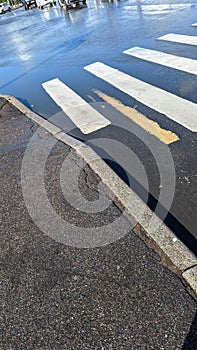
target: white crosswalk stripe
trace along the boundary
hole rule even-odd
[[[192,27],[197,27],[197,23],[194,23],[193,25],[192,23]]]
[[[191,45],[196,46],[197,46],[197,36],[192,36],[182,35],[170,33],[171,34],[167,34],[159,38],[158,39],[158,40],[162,40],[167,41],[178,43]]]
[[[186,9],[191,7],[191,5],[189,4],[158,4],[150,5],[142,4],[142,9],[144,13],[151,15],[159,14],[159,13],[163,14],[171,12],[175,12]],[[135,10],[135,6],[134,9],[132,10]]]
[[[58,79],[54,79],[41,84],[46,91],[51,97],[61,108],[69,117],[74,123],[84,134],[88,134],[95,131],[107,126],[112,123],[93,108],[84,100],[77,94],[62,82]]]
[[[99,78],[107,82],[128,95],[145,105],[160,113],[193,132],[197,132],[197,104],[166,91],[144,82],[118,70],[99,62],[96,62],[83,68]],[[54,79],[42,84],[44,89],[73,122],[85,135],[105,127],[111,124],[111,122],[91,106],[65,84],[58,79]],[[123,53],[139,59],[192,74],[197,76],[197,60],[178,56],[158,51],[138,47],[134,47],[123,51]],[[197,46],[197,37],[177,34],[167,34],[157,39],[167,41]],[[197,27],[197,23],[192,25]]]
[[[197,104],[186,100],[166,91],[139,80],[120,71],[104,64],[99,62],[97,62],[92,64],[85,67],[85,70],[100,78],[109,83],[128,95],[136,99],[136,100],[161,113],[188,129],[192,131],[197,131]]]
[[[148,49],[146,49],[138,47],[134,47],[132,48],[124,51],[125,54],[141,59],[151,62],[155,63],[179,70],[196,75],[197,75],[197,61],[192,59],[177,56],[160,52]]]

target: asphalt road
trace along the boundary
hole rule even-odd
[[[185,3],[184,8],[178,9],[172,4],[163,8],[158,7],[158,3],[145,2],[140,5],[130,1],[109,3],[88,1],[87,5],[66,12],[57,7],[40,11],[36,9],[26,12],[22,9],[0,16],[1,29],[0,34],[1,46],[0,59],[1,93],[13,95],[37,112],[47,118],[52,118],[53,122],[64,127],[67,132],[91,144],[101,155],[146,202],[155,210],[158,197],[162,206],[157,206],[156,211],[163,220],[169,211],[166,221],[173,231],[196,253],[197,221],[196,208],[196,133],[155,111],[85,70],[84,67],[96,62],[102,62],[106,65],[120,70],[133,77],[195,103],[197,102],[197,80],[195,75],[141,60],[123,54],[124,50],[137,46],[160,51],[196,60],[196,46],[178,44],[155,40],[168,33],[196,36],[197,28],[191,26],[197,19],[197,9]],[[94,108],[111,121],[111,125],[85,136],[65,115],[43,88],[41,84],[55,78],[59,78]],[[121,101],[122,105],[136,109],[148,118],[159,123],[160,127],[175,134],[179,140],[167,145],[125,116],[110,103],[109,97]],[[108,99],[104,101],[101,91]]]
[[[91,208],[98,197],[98,180],[92,172],[67,145],[59,142],[46,132],[40,129],[15,108],[0,99],[0,159],[1,171],[0,175],[1,229],[1,280],[0,317],[1,323],[0,350],[45,350],[132,350],[194,350],[196,346],[196,303],[187,292],[180,279],[164,266],[156,253],[149,248],[132,232],[132,228],[125,218],[108,198],[108,208],[98,213],[84,213],[72,205],[76,192],[71,191],[69,201],[68,196],[64,196],[61,180],[61,172],[66,160],[70,159],[72,166],[66,168],[66,181],[75,177],[76,163],[80,169],[77,186]],[[49,147],[51,151],[44,168],[43,178],[39,176],[40,167],[34,165],[26,179],[27,182],[34,172],[37,179],[44,182],[48,200],[56,212],[60,220],[64,219],[64,241],[59,239],[61,234],[51,221],[51,217],[38,212],[38,202],[44,199],[37,187],[33,205],[38,220],[33,221],[28,212],[24,199],[24,185],[21,181],[21,170],[24,159],[24,154],[28,154],[29,142],[37,132],[38,137],[30,154],[38,161],[43,154],[45,149]],[[97,236],[99,227],[108,228],[108,235],[119,234],[127,227],[127,235],[105,246],[81,248],[64,243],[68,238],[73,237],[75,227],[84,227],[84,235],[89,226]],[[55,239],[51,234],[51,230],[39,230],[39,214],[46,227],[55,228]],[[110,228],[110,223],[118,217],[122,217],[121,227]],[[78,245],[83,243],[83,234],[81,240],[77,241]],[[28,195],[34,189],[28,187]],[[73,225],[69,231],[69,223]]]

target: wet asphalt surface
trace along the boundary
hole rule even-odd
[[[196,28],[192,28],[191,24],[196,22],[197,12],[197,7],[189,7],[181,11],[173,12],[173,3],[165,13],[154,8],[145,9],[145,5],[158,4],[152,1],[144,2],[142,8],[137,7],[135,2],[128,1],[111,3],[105,2],[98,2],[89,0],[86,5],[67,11],[61,11],[59,6],[41,11],[36,9],[27,12],[22,9],[0,16],[1,30],[0,34],[1,44],[0,61],[1,93],[13,95],[18,98],[30,108],[47,118],[52,118],[53,122],[61,126],[72,135],[90,144],[148,204],[154,210],[163,185],[164,195],[163,206],[157,208],[156,212],[163,219],[168,215],[165,221],[182,240],[196,253],[197,222],[196,207],[197,192],[196,188],[196,135],[190,131],[153,111],[93,76],[84,70],[84,66],[97,61],[101,61],[108,65],[193,102],[197,102],[197,81],[195,76],[141,61],[122,54],[123,50],[135,46],[140,46],[186,57],[196,59],[196,48],[188,45],[186,50],[185,45],[160,42],[155,39],[170,32],[188,35],[196,35]],[[59,108],[44,91],[41,83],[57,77],[64,82],[95,108],[113,122],[111,126],[85,137],[61,113]],[[179,136],[181,140],[165,147],[160,141],[145,132],[101,100],[95,93],[95,89],[102,91],[116,98],[126,105],[133,107],[158,122],[163,128],[171,130]],[[136,163],[130,161],[130,151],[134,153],[141,163],[146,175],[147,179],[136,176]],[[109,140],[115,140],[125,147],[124,154],[120,150],[110,154],[109,150],[114,150],[113,146],[107,146]],[[164,187],[161,179],[161,173],[167,179]],[[168,162],[169,154],[172,155],[173,165]],[[176,186],[174,191],[173,186],[174,181]],[[121,168],[116,165],[121,164]]]
[[[21,177],[22,163],[26,149],[32,136],[37,132],[40,140],[36,144],[35,162],[44,145],[50,144],[51,137],[48,133],[39,131],[37,127],[13,107],[1,100],[0,105],[1,175],[0,197],[1,205],[1,307],[0,315],[1,321],[0,350],[47,350],[51,349],[56,350],[146,350],[194,350],[197,344],[196,331],[196,303],[189,295],[177,276],[164,267],[157,255],[132,233],[132,229],[126,219],[122,217],[121,229],[128,228],[127,235],[106,246],[84,249],[58,242],[58,233],[55,239],[51,237],[50,230],[46,233],[39,229],[39,222],[34,222],[30,216],[22,194]],[[68,170],[74,179],[75,166],[78,159],[71,149],[56,140],[45,165],[44,176],[45,189],[49,200],[60,218],[79,227],[90,225],[96,231],[98,226],[107,227],[109,235],[115,234],[110,229],[110,222],[122,214],[110,201],[108,209],[97,215],[89,215],[89,219],[81,212],[76,213],[68,202],[61,200],[63,196],[60,180],[60,171],[65,160],[69,157],[74,165]],[[81,168],[78,185],[83,196],[92,206],[98,195],[98,181],[85,164],[79,163]],[[36,209],[39,201],[39,191],[34,204]],[[37,166],[34,170],[37,178],[39,174]],[[70,235],[69,229],[65,231],[66,237]]]

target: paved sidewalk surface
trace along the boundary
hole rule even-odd
[[[0,150],[1,184],[0,188],[1,256],[1,283],[0,308],[1,327],[0,350],[7,350],[62,350],[141,350],[145,349],[164,350],[193,350],[197,348],[196,329],[196,303],[187,292],[177,276],[163,266],[157,254],[150,249],[130,230],[126,236],[104,247],[81,249],[64,245],[54,240],[40,230],[30,217],[22,196],[21,183],[21,165],[25,150],[29,141],[38,127],[5,100],[0,99]],[[75,163],[79,160],[73,151],[63,143],[56,142],[47,161],[45,169],[45,185],[49,199],[58,214],[63,218],[76,225],[93,226],[104,225],[121,214],[111,201],[109,208],[99,215],[87,216],[73,209],[69,203],[65,200],[60,188],[59,170],[69,154]],[[97,197],[97,180],[92,171],[84,166],[79,179],[80,191],[87,200],[94,201]],[[72,177],[72,166],[68,171]],[[129,224],[125,218],[122,223]]]

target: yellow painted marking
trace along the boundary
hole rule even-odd
[[[170,144],[179,140],[179,138],[176,134],[169,130],[166,130],[160,127],[160,125],[156,122],[151,120],[133,108],[126,106],[123,104],[118,100],[113,97],[109,96],[102,92],[97,90],[93,91],[106,102],[112,106],[117,110],[129,118],[135,123],[151,134],[158,138],[161,141],[166,144]]]

